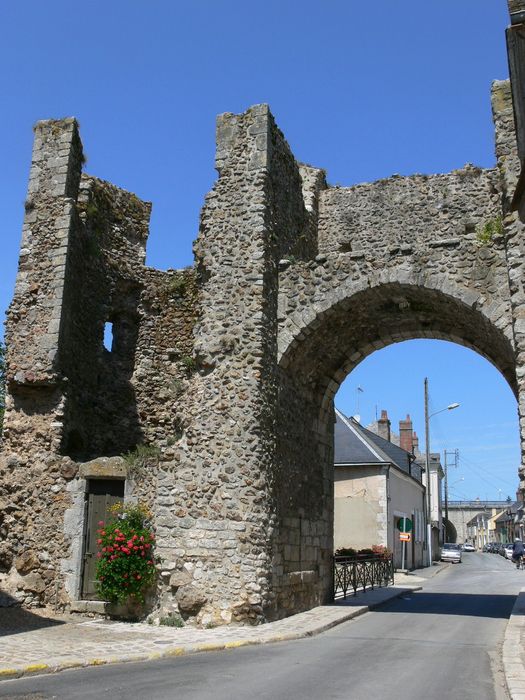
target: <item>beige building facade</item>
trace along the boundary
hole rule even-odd
[[[336,410],[334,496],[334,543],[336,551],[342,548],[364,549],[379,545],[387,547],[394,555],[394,563],[396,567],[414,568],[424,566],[425,562],[424,496],[425,490],[421,482],[421,469],[414,463],[412,455],[393,443],[361,426],[355,421]],[[404,517],[412,521],[411,540],[405,546],[404,558],[399,526]]]

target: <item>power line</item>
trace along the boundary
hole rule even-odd
[[[468,459],[462,454],[461,459],[465,462],[467,467],[481,471],[482,471],[492,479],[494,479],[498,482],[505,484],[514,488],[516,484],[512,484],[508,481],[494,474],[480,464],[477,464]]]

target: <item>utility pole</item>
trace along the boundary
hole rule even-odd
[[[430,459],[430,454],[429,423],[431,418],[441,412],[458,408],[460,404],[455,402],[429,415],[428,379],[424,378],[424,406],[425,428],[425,461],[426,483],[426,497],[427,519],[427,533],[428,555],[428,565],[432,567],[432,511],[431,488]]]
[[[432,567],[432,531],[431,508],[431,498],[430,457],[429,434],[429,417],[428,394],[428,378],[424,378],[424,401],[425,423],[425,458],[426,480],[426,487],[427,526],[427,543],[428,565]]]
[[[457,449],[453,451],[444,450],[444,491],[445,513],[445,518],[448,523],[448,466],[449,466],[448,460],[448,456],[452,455],[455,461],[449,465],[457,469],[458,464],[459,454],[459,450]]]

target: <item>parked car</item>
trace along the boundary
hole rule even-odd
[[[507,544],[505,545],[504,546],[504,556],[508,559],[512,559],[513,551],[513,544]]]
[[[465,542],[462,547],[462,550],[466,552],[472,552],[476,551],[476,549],[473,544],[466,542]]]
[[[441,553],[441,561],[451,562],[456,563],[461,563],[462,559],[461,548],[459,544],[445,543],[442,548]]]

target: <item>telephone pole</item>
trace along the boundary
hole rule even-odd
[[[458,464],[459,454],[459,450],[457,449],[453,451],[444,450],[444,486],[445,518],[448,523],[448,465],[449,467],[448,457],[449,455],[453,456],[454,461],[449,465],[457,468]]]

